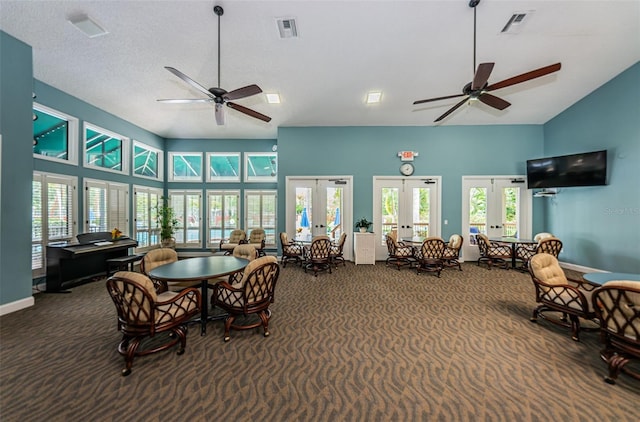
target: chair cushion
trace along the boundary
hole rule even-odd
[[[567,279],[557,260],[554,256],[544,253],[540,254],[536,254],[530,261],[530,265],[534,275],[539,280],[550,285],[564,285],[568,284]]]
[[[537,234],[536,234],[533,239],[534,241],[539,243],[541,240],[549,237],[553,237],[553,236],[551,233],[543,232]]]
[[[460,235],[454,234],[450,236],[448,244],[448,247],[454,249],[459,249],[461,246],[462,242],[462,238]]]
[[[256,246],[251,244],[240,244],[233,249],[233,256],[239,258],[248,259],[246,260],[252,261],[257,257],[257,253]]]
[[[262,229],[253,229],[250,234],[249,239],[249,243],[261,243],[264,238],[265,240],[265,231]]]
[[[156,292],[155,287],[153,283],[150,278],[143,274],[135,272],[125,271],[120,271],[115,273],[113,277],[124,278],[135,282],[141,285],[144,290],[148,293],[154,302],[157,301],[158,296]]]
[[[148,252],[143,259],[144,263],[144,268],[147,273],[155,268],[172,262],[176,262],[178,258],[177,252],[173,249],[169,248],[157,248],[159,249],[154,249]]]
[[[229,237],[228,243],[238,244],[238,243],[246,238],[246,233],[242,230],[237,229],[232,231]]]

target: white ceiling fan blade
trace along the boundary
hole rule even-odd
[[[223,104],[219,103],[215,103],[215,115],[216,123],[219,125],[224,125],[224,113]]]

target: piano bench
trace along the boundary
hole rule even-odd
[[[144,254],[137,254],[135,255],[129,255],[108,259],[106,260],[107,268],[107,277],[111,276],[112,272],[114,273],[118,271],[134,271],[134,264],[141,260],[144,256]]]

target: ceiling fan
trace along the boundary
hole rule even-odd
[[[207,89],[183,73],[173,67],[165,66],[165,68],[179,78],[207,96],[207,98],[195,99],[159,99],[158,102],[173,103],[214,103],[215,107],[215,118],[218,125],[224,125],[224,114],[223,105],[255,118],[267,122],[271,121],[270,117],[231,101],[244,98],[258,94],[262,92],[261,88],[254,84],[230,91],[220,88],[220,16],[224,13],[223,8],[219,6],[215,6],[213,10],[218,17],[218,87],[214,87]]]
[[[558,71],[561,67],[561,63],[557,63],[527,72],[490,85],[487,83],[495,63],[483,63],[479,64],[476,71],[476,7],[480,2],[480,0],[469,0],[469,7],[474,8],[474,31],[473,66],[475,73],[472,82],[468,83],[463,87],[462,94],[458,94],[421,100],[413,101],[413,105],[465,96],[465,98],[456,104],[435,120],[434,122],[439,122],[451,114],[469,100],[478,100],[489,106],[499,110],[503,110],[510,106],[510,103],[498,97],[488,93],[488,92],[525,82]]]

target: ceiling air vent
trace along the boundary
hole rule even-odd
[[[526,12],[514,12],[514,13],[503,28],[501,32],[504,33],[508,33],[512,34],[519,33],[524,23],[530,20],[533,13],[533,11],[528,11]]]
[[[279,33],[281,38],[297,38],[298,36],[296,23],[294,18],[278,18],[277,22]]]

